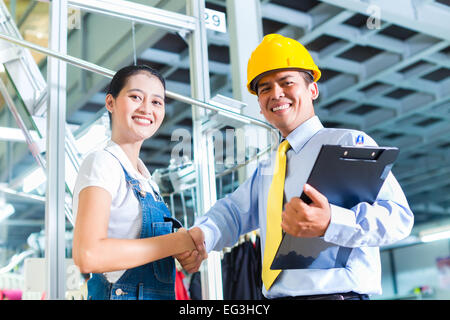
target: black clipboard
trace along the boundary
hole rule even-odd
[[[376,200],[380,189],[398,156],[399,150],[394,147],[366,147],[331,145],[323,145],[317,157],[307,182],[328,198],[329,203],[349,209],[361,202],[367,202],[371,204]],[[283,232],[283,237],[270,269],[324,269],[345,267],[347,261],[352,249],[338,246],[324,241],[323,237],[317,238],[301,238],[292,236]],[[300,198],[308,204],[312,201],[302,192]],[[320,255],[326,256],[328,259],[317,259]]]

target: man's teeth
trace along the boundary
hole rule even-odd
[[[279,106],[272,109],[272,111],[276,112],[275,111],[286,109],[289,108],[289,104],[286,104]]]
[[[151,122],[151,121],[146,119],[135,117],[134,120],[140,123],[145,124],[150,124]]]

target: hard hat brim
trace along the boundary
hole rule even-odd
[[[320,74],[317,76],[315,75],[313,70],[309,70],[300,68],[293,67],[290,67],[286,68],[280,68],[271,70],[264,72],[257,76],[250,82],[248,86],[248,90],[253,94],[257,95],[257,85],[260,79],[271,73],[275,72],[284,71],[291,71],[289,70],[295,71],[299,71],[304,72],[310,75],[313,81],[317,81],[316,79],[320,78]]]

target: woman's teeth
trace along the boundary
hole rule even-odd
[[[151,124],[151,121],[150,120],[136,117],[132,119],[135,119],[133,120],[142,124]]]
[[[272,109],[273,112],[275,112],[279,110],[283,110],[289,108],[289,104],[285,104],[280,106],[279,106]]]

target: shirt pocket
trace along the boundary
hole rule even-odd
[[[154,272],[155,278],[161,282],[166,283],[171,283],[175,281],[175,263],[173,257],[168,257],[158,260],[153,263],[154,268]],[[168,234],[172,232],[172,222],[152,222],[153,236],[158,236]]]

